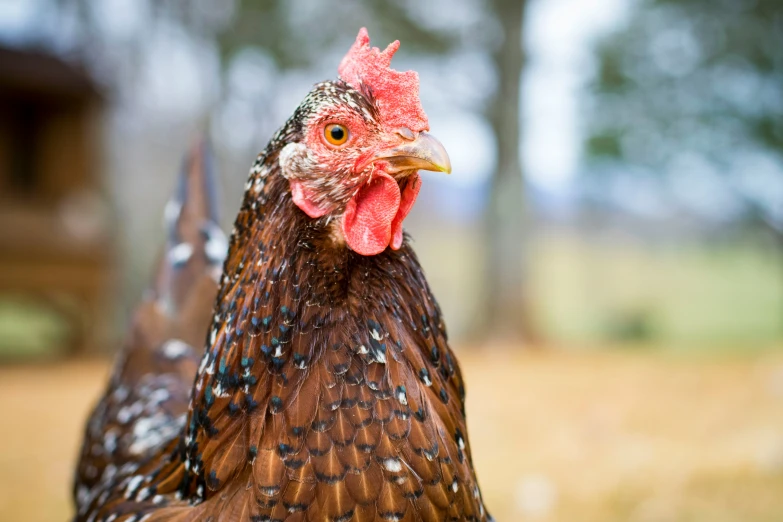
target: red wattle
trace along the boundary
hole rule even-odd
[[[349,247],[356,252],[366,256],[379,254],[385,250],[388,245],[397,250],[402,245],[402,222],[414,203],[420,186],[420,180],[417,174],[409,180],[402,194],[398,184],[391,176],[381,171],[376,171],[371,181],[360,188],[357,194],[347,203],[342,222],[342,230]]]
[[[392,236],[390,245],[395,251],[401,247],[403,239],[403,221],[413,207],[421,186],[421,179],[418,173],[414,173],[407,178],[407,182],[401,194],[401,201],[399,209],[392,223]]]

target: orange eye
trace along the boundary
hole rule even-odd
[[[345,126],[338,124],[328,124],[324,130],[324,134],[327,141],[331,144],[337,146],[343,145],[348,140],[349,134],[348,130]]]

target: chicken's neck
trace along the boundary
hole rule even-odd
[[[449,357],[438,306],[431,295],[418,262],[409,246],[366,258],[334,243],[327,220],[314,221],[292,203],[287,181],[278,173],[276,156],[262,157],[252,171],[242,208],[236,220],[206,351],[194,384],[182,455],[186,472],[178,491],[195,502],[208,497],[236,475],[250,472],[257,458],[262,459],[267,451],[287,460],[316,421],[317,404],[325,399],[324,380],[337,378],[362,382],[369,364],[385,365],[388,358],[405,348],[416,372],[426,371],[424,359]],[[449,358],[448,372],[454,372]]]

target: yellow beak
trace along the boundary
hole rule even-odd
[[[373,157],[373,161],[382,159],[390,164],[390,174],[405,171],[425,170],[439,172],[451,173],[451,166],[449,157],[444,147],[436,138],[425,132],[420,132],[417,137],[398,146],[382,151]]]

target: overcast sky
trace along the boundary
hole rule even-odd
[[[526,36],[530,59],[524,86],[525,91],[523,112],[524,132],[522,154],[530,181],[545,190],[556,191],[565,189],[577,172],[581,137],[578,130],[579,90],[593,69],[592,49],[595,38],[616,26],[626,15],[629,0],[539,0],[531,3],[527,21]]]

